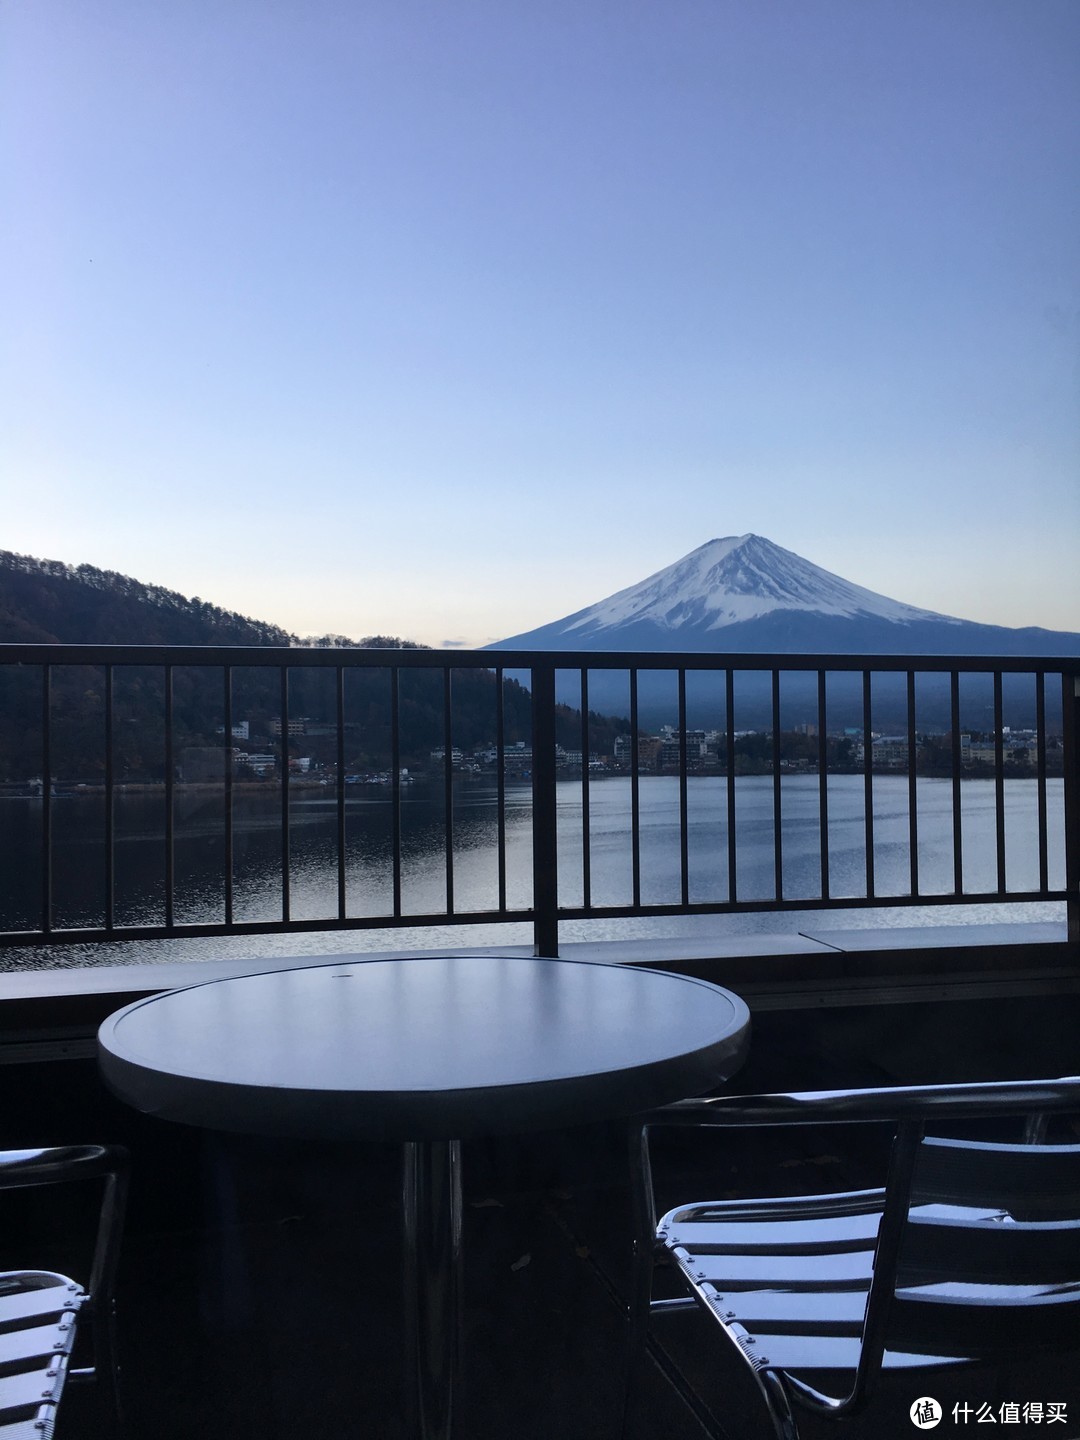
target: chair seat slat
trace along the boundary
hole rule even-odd
[[[672,1218],[668,1242],[706,1253],[713,1249],[725,1253],[746,1253],[758,1250],[773,1253],[784,1250],[807,1253],[871,1248],[877,1236],[879,1213],[791,1220],[757,1221],[699,1219],[683,1211],[678,1223]]]
[[[50,1272],[0,1272],[0,1332],[11,1326],[24,1323],[28,1319],[77,1310],[87,1298],[85,1292],[67,1277]]]
[[[828,1290],[866,1287],[871,1273],[872,1250],[816,1255],[795,1255],[782,1252],[776,1255],[716,1255],[678,1248],[671,1253],[689,1278],[706,1281],[720,1289],[784,1289]]]
[[[0,1377],[0,1420],[4,1419],[6,1413],[24,1410],[30,1407],[58,1403],[66,1375],[67,1356],[59,1355],[43,1365],[31,1369]]]
[[[861,1347],[860,1338],[841,1335],[814,1335],[795,1333],[769,1333],[755,1337],[753,1350],[745,1349],[755,1367],[783,1370],[796,1373],[822,1370],[837,1371],[853,1370],[857,1364]],[[888,1369],[907,1369],[956,1363],[957,1357],[886,1350],[882,1365]]]
[[[19,1420],[5,1421],[0,1415],[0,1440],[50,1440],[54,1433],[55,1417],[56,1412],[55,1407],[49,1406],[34,1416]]]
[[[838,1291],[809,1293],[805,1292],[777,1290],[731,1291],[713,1296],[714,1309],[738,1322],[751,1332],[813,1333],[857,1336],[861,1333],[868,1289],[862,1287]]]
[[[70,1352],[75,1334],[74,1316],[69,1314],[61,1321],[46,1325],[29,1327],[0,1333],[0,1366],[15,1366],[37,1358],[49,1359],[53,1354]]]

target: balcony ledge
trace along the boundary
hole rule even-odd
[[[646,940],[567,942],[559,950],[564,957],[599,963],[617,962],[675,970],[727,985],[743,996],[754,1012],[1080,993],[1080,957],[1063,921],[893,928],[812,929],[801,933],[747,935],[715,940],[672,937]],[[118,1007],[159,991],[246,974],[328,963],[329,956],[310,955],[49,969],[0,973],[0,1063],[92,1057],[98,1024]],[[531,946],[462,947],[450,953],[532,954]],[[432,950],[365,952],[363,958],[448,953],[448,947]]]

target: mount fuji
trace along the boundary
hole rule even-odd
[[[622,650],[664,652],[893,654],[1066,656],[1080,654],[1080,634],[1031,627],[1018,629],[982,624],[944,615],[885,597],[834,574],[758,535],[713,539],[659,572],[582,610],[528,632],[504,639],[489,648],[542,649],[565,651]]]
[[[580,611],[487,648],[570,652],[615,651],[739,654],[956,655],[1063,657],[1080,655],[1080,634],[980,624],[913,606],[860,587],[755,534],[711,540],[665,569]],[[660,724],[675,717],[674,677],[645,669],[640,675],[638,692],[641,723]],[[743,671],[734,680],[740,724],[769,724],[769,675]],[[784,679],[783,723],[796,724],[816,716],[815,677],[788,672]],[[628,709],[626,672],[593,670],[590,681],[590,707],[624,716]],[[907,722],[903,676],[877,676],[874,683],[874,721],[893,727]],[[830,676],[830,714],[835,723],[856,724],[861,718],[861,680],[856,674]],[[949,710],[947,675],[920,677],[919,723],[947,726]],[[712,724],[722,700],[720,677],[697,677],[690,723]],[[1005,693],[1013,723],[1033,723],[1031,676],[1006,676]],[[990,698],[988,676],[971,676],[965,693],[984,715]],[[559,699],[576,706],[580,696],[568,671],[557,678]]]

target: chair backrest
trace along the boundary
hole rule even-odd
[[[926,1137],[921,1144],[913,1178],[912,1202],[1000,1207],[1016,1217],[1066,1218],[1080,1214],[1080,1145],[1012,1144]]]
[[[886,1190],[782,1202],[789,1221],[804,1202],[810,1219],[829,1213],[848,1217],[845,1228],[859,1243],[874,1245],[869,1293],[863,1308],[855,1374],[847,1396],[833,1399],[790,1373],[784,1381],[799,1404],[834,1417],[857,1412],[868,1399],[887,1353],[904,1365],[914,1356],[997,1361],[1041,1346],[1075,1349],[1080,1332],[1080,1146],[1043,1145],[1044,1116],[1080,1112],[1080,1076],[1052,1079],[712,1097],[681,1101],[646,1116],[633,1152],[639,1180],[634,1192],[643,1255],[657,1228],[648,1145],[648,1131],[655,1126],[755,1127],[889,1123],[896,1126]],[[1016,1145],[924,1138],[924,1126],[1005,1116],[1024,1120],[1028,1144]],[[853,1336],[861,1320],[843,1290],[863,1289],[867,1273],[865,1263],[817,1294],[825,1323],[848,1325]],[[789,1267],[778,1265],[775,1283],[766,1282],[770,1308],[780,1326],[788,1298],[804,1320],[814,1308],[795,1295]],[[768,1222],[776,1216],[776,1203],[739,1204],[740,1219]],[[822,1290],[821,1264],[804,1265],[807,1290]],[[872,1237],[859,1228],[868,1208],[877,1213]],[[718,1206],[717,1222],[731,1217],[730,1207]],[[697,1206],[694,1219],[708,1219],[707,1207]]]
[[[928,1137],[920,1145],[912,1181],[909,1214],[897,1263],[896,1290],[888,1327],[890,1348],[988,1358],[1023,1348],[1074,1344],[1080,1323],[1080,1146],[999,1144]]]

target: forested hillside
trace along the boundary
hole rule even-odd
[[[122,643],[196,645],[291,645],[299,642],[280,627],[260,622],[160,587],[84,564],[77,566],[0,551],[0,642],[90,644]]]
[[[427,648],[395,637],[369,636],[356,642],[338,634],[301,640],[288,631],[120,574],[0,551],[0,643],[192,645],[287,647]],[[68,665],[51,667],[51,772],[82,781],[101,777],[104,767],[104,674],[99,666]],[[119,780],[157,779],[164,773],[164,683],[161,665],[119,666],[115,670],[113,760]],[[42,771],[41,686],[39,667],[0,667],[0,780],[19,782]],[[389,670],[381,667],[346,674],[346,764],[351,768],[384,768],[391,759]],[[402,673],[399,692],[400,756],[404,763],[422,763],[445,739],[441,653],[432,651],[433,666]],[[220,745],[224,711],[221,667],[185,665],[173,668],[174,755],[189,747]],[[496,733],[496,678],[493,671],[472,668],[453,671],[452,744],[466,751],[494,741]],[[279,670],[238,667],[232,678],[233,721],[248,721],[252,748],[268,747],[280,706]],[[294,669],[290,670],[289,715],[311,721],[314,730],[331,724],[337,711],[331,672]],[[530,738],[530,698],[527,690],[509,678],[503,682],[504,733],[507,744]],[[558,738],[568,748],[581,748],[579,714],[562,705],[557,718]],[[610,748],[617,722],[598,715],[589,717],[593,745]],[[334,746],[325,735],[291,739],[289,750],[333,754]]]

